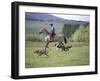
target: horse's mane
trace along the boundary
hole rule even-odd
[[[48,33],[46,34],[50,34],[50,32],[45,28],[42,29],[44,30]]]

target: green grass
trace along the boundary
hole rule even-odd
[[[30,68],[45,67],[55,67],[70,66],[76,66],[89,65],[89,47],[88,43],[78,42],[70,42],[71,45],[72,43],[72,48],[68,51],[62,51],[58,49],[54,46],[54,43],[50,43],[48,50],[48,53],[49,57],[44,56],[46,55],[39,56],[36,54],[34,54],[35,49],[36,50],[40,50],[44,49],[45,43],[43,42],[26,42],[25,57],[25,66],[26,68]]]

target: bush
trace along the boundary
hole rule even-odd
[[[86,26],[82,25],[80,25],[79,27],[74,33],[71,38],[72,38],[73,41],[78,42],[89,42],[89,26],[84,27]]]
[[[70,38],[73,33],[78,29],[79,25],[79,24],[74,25],[76,24],[64,24],[63,28],[62,29],[62,33],[63,33],[65,37]]]

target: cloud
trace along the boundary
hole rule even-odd
[[[77,15],[73,14],[67,14],[69,15],[61,14],[49,14],[51,15],[59,17],[65,19],[73,20],[84,21],[90,21],[90,16],[88,15],[81,15],[75,14]]]

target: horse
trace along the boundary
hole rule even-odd
[[[60,35],[55,34],[51,40],[50,36],[51,34],[46,28],[42,28],[39,32],[39,34],[42,34],[42,32],[45,38],[46,46],[45,44],[45,49],[48,48],[49,43],[52,42],[58,42],[59,43],[64,42],[66,45],[67,41],[67,40],[63,34],[58,34]]]

